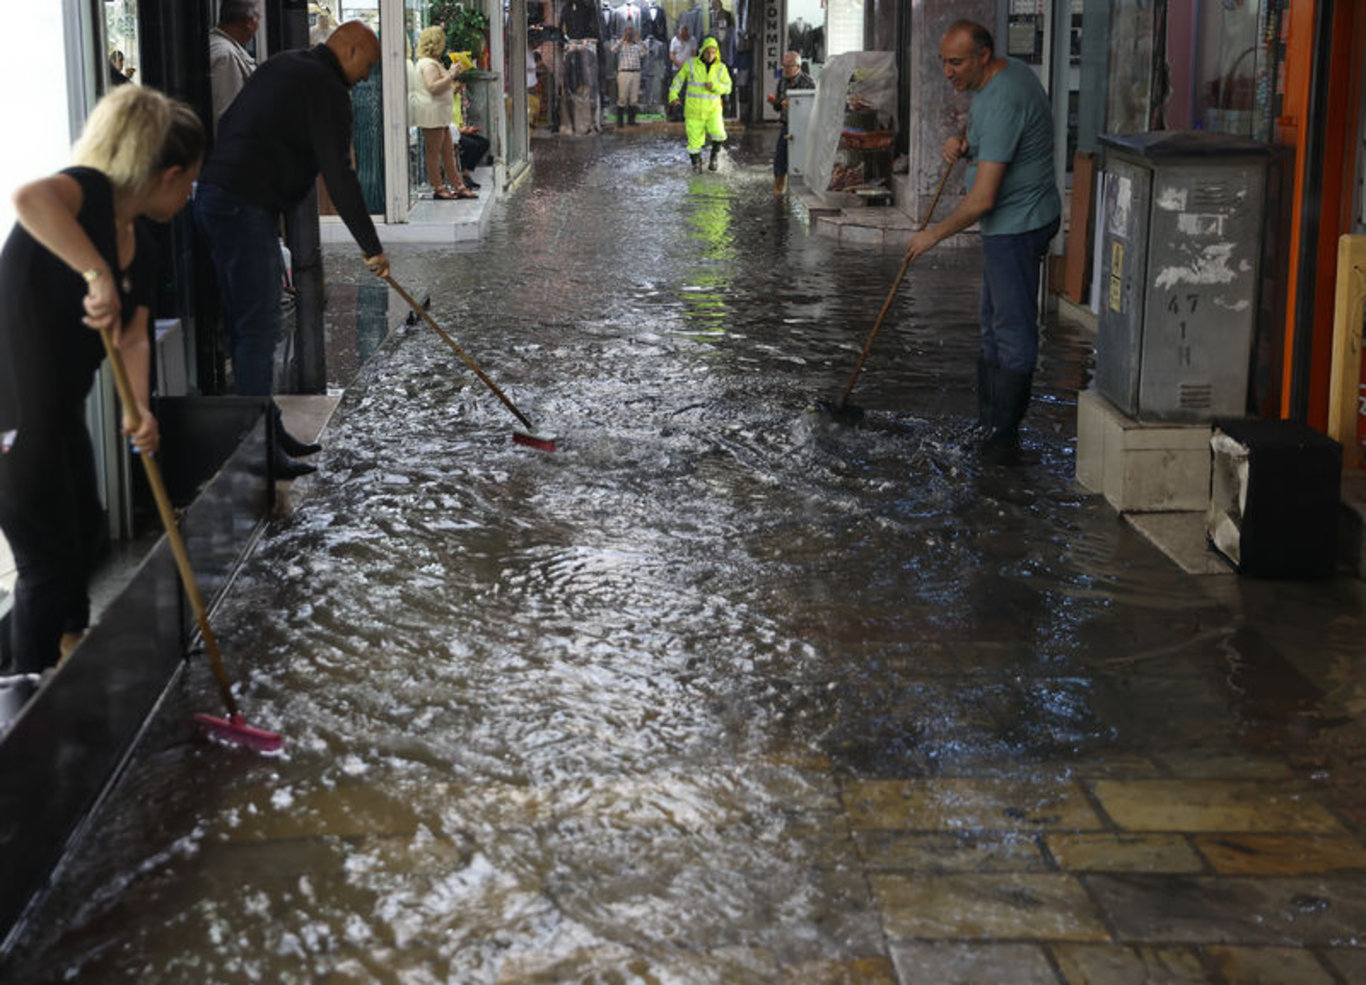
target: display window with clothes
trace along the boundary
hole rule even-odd
[[[531,0],[528,4],[528,47],[538,58],[535,70],[541,83],[536,124],[562,134],[580,134],[600,131],[605,117],[622,125],[666,118],[667,92],[677,70],[671,50],[677,51],[680,27],[687,27],[693,54],[704,36],[716,37],[721,55],[736,82],[736,91],[725,102],[726,115],[733,118],[745,101],[737,93],[752,83],[754,39],[750,30],[752,0]],[[596,59],[595,71],[587,64]]]

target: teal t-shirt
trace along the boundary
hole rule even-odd
[[[968,185],[975,183],[977,165],[984,161],[1008,164],[993,208],[979,220],[983,235],[1002,235],[1026,232],[1047,225],[1061,215],[1061,202],[1054,176],[1053,120],[1049,98],[1033,70],[1026,63],[1007,57],[1006,66],[972,96],[968,134],[969,152]]]

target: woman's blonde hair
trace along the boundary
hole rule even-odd
[[[437,24],[426,28],[420,33],[417,46],[417,54],[418,58],[427,57],[439,60],[446,49],[447,38],[444,29]]]
[[[74,149],[74,163],[103,171],[118,190],[137,190],[160,172],[172,167],[191,167],[203,159],[206,143],[202,123],[189,106],[146,86],[129,85],[118,87],[101,99],[92,112]]]

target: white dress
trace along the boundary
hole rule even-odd
[[[433,95],[427,86],[444,76],[444,71],[436,60],[428,57],[418,59],[410,92],[410,124],[422,128],[437,128],[448,126],[452,121],[454,94],[452,86],[448,83],[446,91]]]

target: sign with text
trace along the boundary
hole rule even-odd
[[[778,79],[781,73],[781,61],[785,46],[786,27],[784,21],[785,5],[784,0],[763,0],[762,43],[760,48],[761,66],[760,74],[763,81],[762,104],[763,119],[767,121],[779,120],[779,112],[768,98],[776,93]]]

